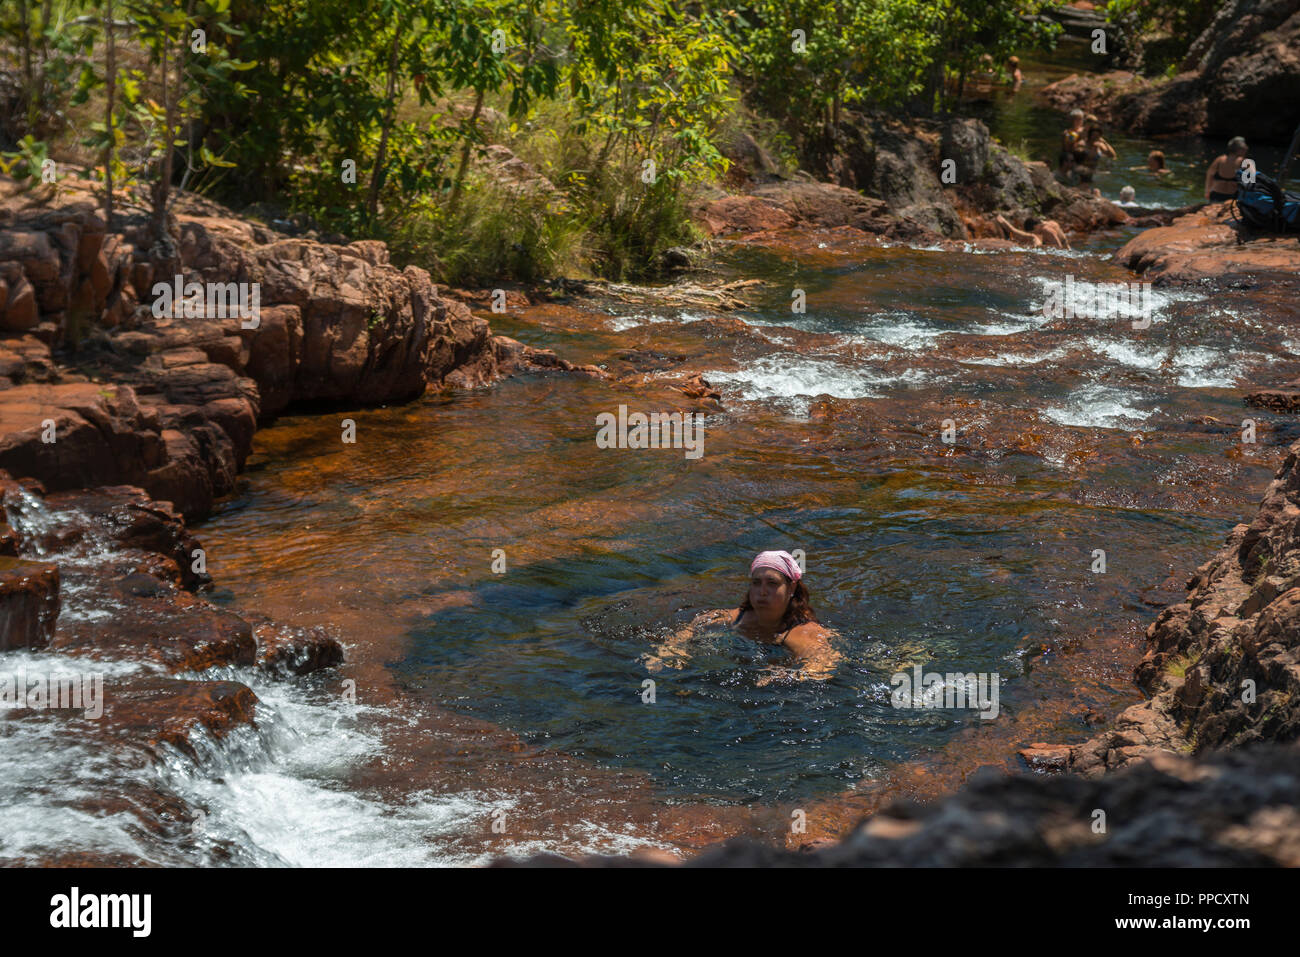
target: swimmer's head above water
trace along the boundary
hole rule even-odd
[[[748,612],[762,625],[787,630],[803,623],[818,621],[811,606],[808,589],[802,580],[803,575],[795,559],[786,551],[765,551],[758,554],[751,564],[749,589],[740,607],[741,616]]]

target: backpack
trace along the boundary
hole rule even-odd
[[[1255,171],[1253,183],[1245,182],[1246,168],[1237,170],[1236,177],[1239,187],[1235,200],[1240,217],[1250,226],[1261,231],[1282,233],[1289,232],[1300,232],[1300,195],[1283,190],[1277,182],[1262,172]]]

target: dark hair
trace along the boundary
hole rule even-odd
[[[810,595],[808,590],[801,579],[794,584],[794,590],[781,621],[782,628],[788,630],[801,624],[819,621],[810,603]],[[748,588],[740,606],[741,617],[746,611],[754,611],[749,598]],[[790,580],[783,575],[787,582]]]
[[[1102,130],[1100,126],[1094,125],[1087,128],[1085,138],[1089,140],[1093,138],[1094,132],[1099,139],[1102,135]]]
[[[1244,155],[1248,153],[1249,149],[1246,140],[1242,137],[1238,136],[1230,139],[1227,145],[1227,153],[1240,153]]]
[[[1148,163],[1153,159],[1157,160],[1159,169],[1165,168],[1165,157],[1162,151],[1158,150],[1152,150],[1148,157]]]
[[[1030,216],[1025,220],[1024,229],[1033,231],[1032,230],[1041,223],[1041,220],[1036,217]]]

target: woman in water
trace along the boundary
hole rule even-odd
[[[1080,182],[1091,182],[1093,177],[1103,158],[1115,159],[1117,154],[1113,147],[1105,140],[1099,126],[1093,125],[1088,128],[1083,144],[1084,157],[1080,169]]]
[[[1168,169],[1166,165],[1164,153],[1158,150],[1154,150],[1149,153],[1148,159],[1146,164],[1141,166],[1135,166],[1128,168],[1132,171],[1144,171],[1149,172],[1158,177],[1171,174],[1172,170]]]
[[[1205,198],[1211,202],[1220,202],[1235,198],[1238,188],[1236,180],[1236,173],[1249,151],[1245,139],[1239,136],[1229,140],[1226,153],[1217,157],[1210,165],[1207,171],[1205,183]]]
[[[796,560],[786,551],[764,551],[751,564],[749,589],[739,608],[703,612],[668,639],[646,661],[647,670],[658,671],[667,663],[677,668],[687,656],[685,647],[703,626],[728,624],[739,634],[762,645],[784,648],[801,665],[798,677],[822,679],[831,675],[839,658],[828,640],[832,634],[818,622],[809,600],[809,593]],[[758,684],[766,684],[774,676],[768,676]]]

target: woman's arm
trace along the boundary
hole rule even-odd
[[[1209,200],[1211,191],[1211,185],[1216,171],[1221,163],[1226,158],[1226,154],[1213,160],[1206,172],[1204,194],[1206,200]]]
[[[1018,229],[1010,224],[1001,214],[996,216],[996,222],[1004,228],[1009,234],[1008,238],[1016,240],[1023,243],[1028,243],[1034,246],[1041,245],[1041,239],[1035,235]]]
[[[729,623],[736,618],[739,609],[719,609],[700,613],[688,623],[674,632],[671,636],[656,647],[654,653],[648,656],[644,662],[649,671],[659,671],[666,665],[679,669],[684,661],[689,658],[686,648],[699,629],[714,624]]]
[[[829,640],[833,633],[813,621],[796,627],[790,632],[785,641],[785,645],[801,662],[801,677],[809,679],[825,679],[832,675],[841,657],[834,649]]]

